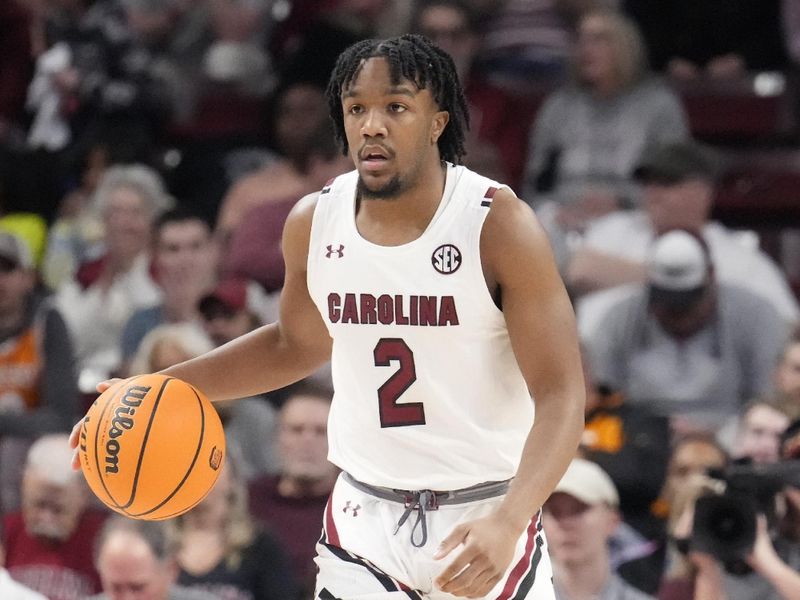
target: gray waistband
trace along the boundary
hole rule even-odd
[[[413,525],[411,533],[411,542],[414,547],[423,547],[427,541],[427,522],[426,513],[433,510],[437,510],[439,506],[460,504],[487,499],[503,495],[507,492],[510,480],[483,483],[467,488],[450,491],[416,490],[418,491],[400,490],[370,485],[359,481],[346,472],[342,472],[342,478],[349,484],[366,493],[382,499],[402,504],[405,509],[396,526],[394,532],[395,536],[408,519],[412,511],[417,511],[417,517]],[[419,528],[421,538],[417,542],[416,533]]]
[[[417,500],[423,492],[428,492],[431,499],[430,505],[425,508],[433,511],[437,506],[459,504],[482,500],[500,496],[506,493],[510,484],[510,480],[495,482],[488,482],[457,490],[447,491],[417,490],[419,491],[401,490],[370,485],[355,479],[348,472],[343,472],[342,477],[351,485],[364,492],[383,499],[407,505]]]

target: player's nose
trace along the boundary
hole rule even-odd
[[[361,135],[366,138],[373,137],[385,137],[387,133],[384,119],[378,110],[369,110],[365,112],[361,127]]]

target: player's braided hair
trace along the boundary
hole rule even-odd
[[[405,35],[385,40],[368,39],[358,42],[347,48],[339,57],[331,75],[326,94],[336,139],[341,144],[344,154],[348,154],[348,145],[345,134],[341,97],[342,91],[357,77],[364,60],[375,57],[383,57],[388,61],[392,82],[397,85],[402,78],[412,81],[421,89],[429,89],[440,109],[449,112],[449,121],[438,142],[441,159],[458,164],[465,153],[464,138],[469,126],[469,117],[467,105],[452,58],[425,37],[413,34]]]

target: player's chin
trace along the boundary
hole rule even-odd
[[[372,192],[378,192],[385,186],[387,182],[391,181],[393,174],[386,169],[376,170],[360,168],[359,170],[359,174],[362,186]]]

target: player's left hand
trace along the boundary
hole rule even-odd
[[[461,551],[436,579],[435,584],[440,590],[461,597],[484,597],[494,587],[504,574],[513,557],[516,542],[520,534],[508,521],[494,513],[486,517],[460,524],[442,541],[433,558],[439,560],[445,557],[463,543]]]

